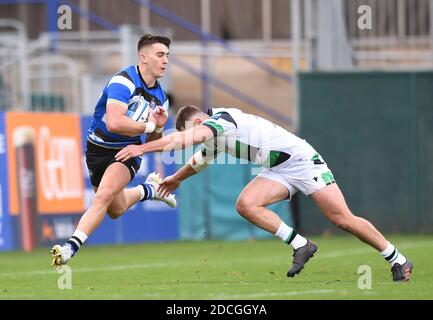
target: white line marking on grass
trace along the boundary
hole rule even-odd
[[[324,290],[311,290],[303,291],[281,292],[267,292],[242,294],[226,295],[219,295],[215,297],[211,297],[209,298],[216,299],[234,299],[253,298],[251,299],[258,298],[268,297],[283,296],[292,296],[308,294],[321,294],[326,293],[345,292],[340,290],[326,289],[322,289]]]
[[[127,265],[107,266],[92,268],[72,268],[72,272],[90,272],[111,271],[119,270],[138,269],[158,268],[165,267],[179,266],[186,265],[190,265],[190,263],[150,263],[148,264],[135,264]],[[0,273],[0,277],[5,276],[34,275],[40,275],[55,274],[56,270],[54,268],[50,270],[39,270],[23,272],[18,272]]]

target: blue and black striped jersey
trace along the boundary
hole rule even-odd
[[[87,139],[92,143],[107,148],[114,148],[119,149],[131,144],[141,143],[141,136],[130,137],[112,133],[108,131],[106,124],[106,105],[110,102],[115,102],[121,105],[128,106],[129,101],[135,96],[140,95],[149,103],[153,100],[156,104],[162,106],[168,111],[169,104],[166,94],[157,80],[153,87],[147,87],[138,70],[138,66],[133,65],[124,69],[113,76],[104,88],[100,97],[96,105],[92,123],[88,131]]]

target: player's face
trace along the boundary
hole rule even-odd
[[[165,74],[168,62],[168,58],[169,52],[168,48],[163,44],[159,43],[155,43],[147,47],[143,52],[144,56],[145,54],[144,60],[146,61],[146,65],[149,72],[156,78],[161,78]]]

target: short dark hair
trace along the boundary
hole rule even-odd
[[[171,41],[168,37],[162,36],[154,36],[150,34],[145,34],[141,36],[138,42],[137,49],[139,51],[145,46],[154,44],[155,43],[159,43],[163,44],[169,48]]]
[[[183,131],[181,130],[185,128],[185,125],[186,121],[190,120],[192,116],[198,113],[202,113],[202,110],[197,107],[193,105],[188,105],[180,108],[177,113],[176,120],[176,129],[179,131]]]

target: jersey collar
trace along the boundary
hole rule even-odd
[[[136,72],[138,73],[141,83],[148,89],[153,89],[158,87],[158,80],[156,79],[155,83],[152,87],[148,87],[146,83],[142,77],[141,73],[139,71],[139,67],[140,66],[136,65]]]

